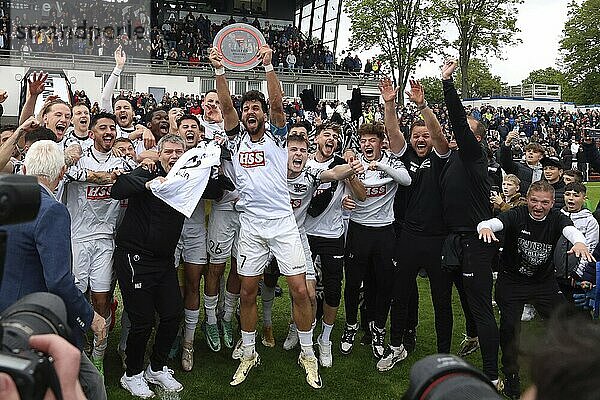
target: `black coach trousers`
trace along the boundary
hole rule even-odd
[[[477,233],[466,233],[461,236],[461,246],[463,252],[461,266],[463,287],[466,295],[468,306],[476,326],[483,362],[483,371],[491,381],[498,379],[498,360],[499,334],[492,306],[492,290],[493,286],[492,263],[493,256],[497,250],[495,244],[486,243],[479,239]]]
[[[519,370],[518,359],[519,340],[521,317],[525,303],[533,304],[537,312],[544,318],[548,318],[556,307],[567,302],[559,288],[555,278],[551,275],[544,279],[539,281],[520,279],[505,272],[500,272],[495,287],[495,296],[500,312],[500,343],[502,350],[502,368],[505,375],[518,374]]]
[[[400,346],[403,342],[404,334],[407,329],[412,329],[411,322],[411,305],[415,296],[417,274],[421,268],[425,268],[428,275],[434,310],[438,353],[450,353],[453,319],[451,300],[452,294],[453,278],[452,274],[441,269],[441,251],[445,236],[426,236],[415,234],[405,229],[401,231],[396,247],[397,249],[396,258],[398,265],[394,274],[394,281],[393,298],[391,308],[391,321],[390,338],[392,346]]]
[[[123,299],[124,307],[131,321],[131,327],[127,341],[126,355],[127,359],[127,375],[131,376],[142,372],[145,350],[158,314],[159,322],[154,341],[150,362],[153,371],[161,371],[167,364],[168,354],[177,334],[183,311],[183,304],[173,260],[172,258],[159,259],[133,251],[116,248],[114,255],[114,265]]]
[[[375,321],[376,326],[384,327],[389,313],[393,284],[395,234],[393,226],[389,225],[381,227],[369,227],[350,221],[346,243],[345,256],[345,266],[346,282],[344,295],[346,322],[351,325],[356,324],[359,304],[360,285],[364,282],[366,308],[369,321]]]

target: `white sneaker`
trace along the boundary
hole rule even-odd
[[[313,388],[318,389],[322,387],[322,382],[318,370],[318,359],[314,356],[305,356],[303,352],[301,352],[298,359],[298,364],[305,370],[306,378],[306,382]]]
[[[193,343],[183,342],[181,361],[182,368],[183,370],[188,372],[192,370],[194,362],[193,357],[194,350],[193,345]]]
[[[164,366],[162,370],[156,372],[152,370],[151,365],[149,365],[144,374],[145,379],[150,383],[155,384],[163,388],[164,390],[180,392],[183,388],[182,384],[173,378],[174,371],[169,369],[168,367]]]
[[[299,339],[297,329],[293,328],[291,323],[289,329],[289,330],[283,345],[284,350],[290,350],[297,346],[299,342]]]
[[[386,348],[382,358],[376,364],[378,371],[382,372],[390,370],[394,367],[395,364],[405,359],[408,354],[403,345],[398,346],[400,347],[394,347],[389,344],[387,348]]]
[[[330,368],[332,365],[332,352],[331,350],[332,346],[332,342],[330,341],[327,343],[322,342],[322,337],[320,334],[317,339],[317,343],[319,351],[319,361],[322,367]]]
[[[232,386],[236,386],[244,382],[247,377],[250,370],[255,366],[260,365],[260,358],[257,352],[254,352],[253,357],[248,359],[241,357],[240,364],[237,369],[230,384]]]
[[[240,360],[243,356],[243,350],[242,346],[243,346],[242,338],[240,338],[237,342],[232,353],[232,358],[238,360]]]
[[[144,372],[139,372],[141,373],[129,377],[125,374],[121,377],[120,382],[121,386],[126,390],[136,397],[145,398],[153,398],[155,395],[153,391],[149,387],[147,382],[144,377]]]

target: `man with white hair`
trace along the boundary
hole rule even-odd
[[[105,319],[96,313],[76,286],[71,271],[71,257],[70,218],[66,207],[55,199],[53,192],[65,173],[64,155],[54,141],[42,140],[31,145],[25,158],[23,168],[26,175],[36,176],[40,185],[40,207],[36,220],[26,223],[2,226],[7,235],[4,273],[0,288],[0,312],[25,295],[40,291],[53,293],[63,300],[67,309],[67,320],[72,332],[72,340],[80,346],[83,344],[83,336],[90,327],[101,341],[106,334]],[[92,399],[106,399],[106,395],[103,380],[84,352],[81,353],[80,380],[87,398]]]

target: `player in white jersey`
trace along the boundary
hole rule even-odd
[[[366,187],[367,200],[353,202],[346,244],[345,265],[346,282],[344,294],[346,317],[346,325],[341,342],[341,353],[347,354],[351,353],[358,327],[357,317],[360,286],[364,284],[366,306],[371,328],[373,353],[377,358],[381,358],[384,350],[385,326],[389,309],[393,279],[394,262],[394,229],[392,224],[394,220],[393,201],[399,184],[406,186],[410,185],[411,178],[399,157],[406,151],[405,141],[399,150],[394,146],[397,153],[389,153],[381,148],[385,136],[383,124],[362,124],[358,131],[362,154],[359,158],[367,171],[359,177]]]
[[[287,176],[288,188],[291,204],[299,231],[306,260],[307,268],[306,277],[314,320],[316,313],[316,276],[310,248],[304,227],[307,211],[314,193],[321,182],[339,181],[352,177],[356,174],[362,173],[364,169],[360,161],[356,160],[349,164],[338,165],[330,169],[314,169],[306,166],[308,157],[308,141],[305,135],[297,134],[290,134],[287,139],[288,157]],[[261,291],[263,310],[263,344],[270,347],[274,346],[274,339],[272,339],[272,327],[270,323],[270,316],[276,281],[279,272],[275,270],[271,277],[265,272],[265,284]],[[330,357],[320,364],[327,367],[331,366]]]
[[[183,370],[190,371],[193,367],[193,344],[195,331],[199,316],[200,294],[199,296],[201,278],[206,272],[207,265],[206,232],[204,200],[200,200],[191,217],[185,219],[180,238],[176,248],[175,257],[175,266],[178,267],[181,259],[183,260],[185,278],[184,291],[184,315],[185,321],[181,362]],[[179,127],[179,134],[186,143],[186,151],[197,146],[199,142],[203,137],[204,130],[197,118],[192,115],[184,115],[176,121]]]
[[[342,197],[347,189],[351,190],[354,196],[361,200],[365,200],[366,194],[364,186],[359,179],[353,179],[340,182],[324,182],[317,189],[316,194],[311,201],[306,222],[306,231],[314,261],[318,255],[320,259],[320,270],[318,276],[323,293],[319,300],[322,304],[323,315],[322,320],[322,331],[317,340],[321,365],[331,366],[332,360],[330,335],[333,328],[341,298],[343,273],[344,235],[344,224],[341,205]],[[307,162],[307,166],[313,169],[328,169],[345,163],[344,159],[335,154],[340,142],[341,130],[340,126],[334,123],[326,123],[317,127],[314,141],[316,145],[316,151],[313,157]],[[291,324],[283,349],[289,349],[297,345],[297,336],[295,326]]]
[[[208,248],[210,261],[204,287],[204,301],[206,317],[206,321],[203,326],[206,339],[210,349],[216,352],[221,350],[221,340],[217,323],[220,319],[223,336],[223,344],[228,348],[233,348],[233,325],[232,320],[239,300],[240,285],[237,273],[237,239],[239,235],[239,213],[235,210],[234,205],[239,196],[237,190],[227,191],[221,199],[212,202],[208,226]],[[203,106],[204,114],[200,121],[205,130],[205,138],[218,140],[226,137],[223,116],[216,90],[211,90],[205,94]],[[224,174],[235,182],[235,173],[230,156],[221,159],[221,167]],[[223,277],[227,259],[231,256],[230,270],[226,285]]]
[[[61,150],[64,150],[65,133],[70,123],[72,113],[70,105],[61,100],[53,100],[45,106],[41,113],[42,122],[45,127],[53,131],[56,136],[56,142],[61,145]]]
[[[78,103],[72,107],[72,111],[71,126],[67,130],[65,135],[64,148],[66,150],[70,146],[75,144],[80,146],[82,151],[84,152],[93,146],[94,140],[89,136],[90,114],[89,109],[85,103]]]
[[[318,361],[314,353],[312,341],[312,314],[305,277],[306,263],[299,233],[292,211],[287,184],[287,152],[285,148],[285,137],[287,130],[280,83],[271,64],[272,50],[266,45],[260,48],[259,55],[265,68],[270,105],[271,132],[266,132],[267,107],[264,95],[257,91],[248,91],[242,98],[242,126],[232,102],[219,51],[213,48],[209,58],[215,70],[217,90],[225,121],[225,127],[229,140],[240,198],[235,206],[240,212],[240,234],[238,250],[238,273],[241,279],[240,312],[243,356],[230,384],[235,386],[243,382],[251,368],[260,363],[260,359],[255,350],[256,322],[257,318],[256,301],[258,286],[270,252],[276,257],[281,272],[286,276],[294,304],[294,319],[298,327],[302,350],[298,362],[305,369],[307,382],[314,388],[323,387],[318,371]]]
[[[111,151],[116,135],[116,119],[113,114],[101,113],[92,119],[90,124],[94,145],[88,149],[75,165],[71,167],[65,176],[67,182],[64,199],[71,216],[71,232],[73,255],[73,272],[76,278],[78,288],[84,293],[90,290],[92,304],[96,312],[105,318],[108,327],[112,317],[110,313],[110,293],[112,277],[112,259],[114,248],[114,233],[120,208],[120,202],[109,197],[112,183],[116,178],[115,171],[132,170],[123,158],[114,156]],[[106,346],[106,338],[100,343],[95,335],[92,361],[103,374],[103,359]]]

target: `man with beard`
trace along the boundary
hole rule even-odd
[[[322,301],[323,314],[322,323],[322,332],[317,341],[319,348],[319,361],[323,367],[332,367],[332,358],[330,337],[340,303],[342,290],[344,243],[344,225],[342,215],[341,201],[347,187],[351,190],[354,196],[363,201],[366,199],[365,189],[361,181],[352,177],[352,180],[327,182],[323,183],[318,187],[307,211],[306,224],[306,232],[314,259],[318,254],[321,262],[321,278],[324,297]],[[334,155],[338,149],[341,132],[341,126],[331,123],[318,126],[314,141],[317,147],[314,157],[307,162],[307,168],[318,170],[327,170],[346,163],[341,157]],[[283,346],[286,351],[296,346],[298,342],[298,337],[296,325],[292,323]]]
[[[175,268],[173,268],[175,249],[181,233],[185,217],[151,192],[148,185],[153,181],[164,182],[165,177],[185,150],[185,143],[179,136],[167,134],[158,141],[159,159],[154,173],[142,165],[128,174],[123,174],[118,177],[111,190],[111,197],[118,200],[128,199],[128,206],[123,220],[117,231],[114,258],[114,266],[123,298],[124,308],[131,322],[126,349],[127,368],[120,381],[122,387],[135,396],[146,398],[153,397],[154,393],[148,388],[148,383],[154,383],[166,390],[181,391],[183,387],[172,375],[166,364],[169,351],[177,334],[183,305]],[[149,365],[145,371],[143,367],[145,350],[156,320],[157,313],[159,321]],[[162,111],[161,118],[167,123],[166,112]]]
[[[115,171],[131,170],[132,166],[127,164],[125,159],[113,156],[112,149],[116,134],[116,118],[112,114],[100,113],[90,121],[91,134],[94,144],[88,149],[75,165],[70,168],[65,176],[66,184],[64,201],[71,216],[71,236],[73,255],[73,270],[79,290],[84,293],[90,290],[91,301],[95,311],[106,319],[106,325],[110,327],[111,319],[110,305],[112,274],[112,259],[114,248],[114,233],[120,209],[120,202],[112,199],[110,195],[111,185],[116,177]],[[107,344],[106,336],[101,342],[95,334],[91,361],[103,375],[103,359]]]
[[[506,379],[504,394],[511,399],[519,399],[521,394],[518,362],[520,326],[520,317],[525,302],[530,302],[544,318],[549,318],[556,306],[566,302],[556,281],[553,260],[554,250],[561,235],[568,239],[573,245],[568,252],[589,262],[594,260],[587,246],[585,237],[574,225],[568,216],[553,208],[555,195],[553,187],[547,181],[537,181],[530,186],[527,196],[527,205],[518,206],[491,219],[480,222],[477,227],[480,239],[487,243],[498,242],[494,232],[503,231],[505,244],[501,259],[501,266],[495,288],[496,299],[500,312],[500,336],[503,370]]]
[[[205,203],[202,199],[196,207],[191,217],[185,219],[181,235],[175,251],[175,267],[179,266],[180,260],[183,259],[185,280],[184,289],[184,317],[185,321],[181,362],[184,371],[191,371],[193,367],[193,343],[196,326],[198,322],[200,298],[199,292],[201,277],[206,274],[207,262],[207,235],[205,223]],[[192,115],[184,115],[177,121],[179,128],[179,134],[185,142],[186,151],[197,146],[204,134],[204,129],[196,117]]]
[[[312,311],[305,278],[306,262],[299,232],[293,213],[287,188],[287,154],[285,139],[287,134],[285,114],[283,108],[281,87],[271,62],[273,51],[265,44],[259,51],[259,56],[265,68],[268,92],[271,106],[270,112],[271,132],[266,131],[267,105],[264,95],[257,91],[248,91],[242,98],[242,125],[233,105],[219,51],[213,47],[209,57],[215,70],[217,91],[225,122],[240,197],[235,206],[240,212],[240,234],[238,250],[239,263],[238,270],[241,281],[241,304],[240,311],[243,356],[230,384],[234,386],[242,383],[252,368],[261,362],[255,349],[256,323],[257,318],[256,301],[258,285],[270,253],[276,258],[280,270],[287,278],[288,285],[292,294],[294,319],[298,327],[299,340],[302,348],[298,361],[305,371],[307,381],[312,388],[322,388],[322,382],[318,372],[318,361],[314,353],[312,339]]]
[[[398,206],[404,208],[404,217],[401,229],[398,236],[396,258],[399,266],[394,275],[394,285],[391,317],[390,342],[377,366],[379,371],[387,371],[407,356],[403,345],[408,329],[415,329],[408,324],[411,301],[416,294],[416,278],[421,267],[427,271],[435,314],[435,323],[439,353],[450,353],[452,326],[452,310],[451,306],[452,280],[451,275],[441,269],[440,261],[441,249],[446,232],[443,222],[439,177],[446,158],[450,156],[448,144],[437,118],[426,102],[423,88],[419,82],[411,80],[411,91],[406,93],[411,101],[416,105],[423,118],[414,121],[410,130],[410,144],[402,159],[412,178],[412,184],[405,190],[403,203]],[[385,103],[386,117],[391,120],[389,126],[398,126],[396,114],[396,93],[389,79],[383,79],[380,89]]]
[[[82,103],[77,103],[72,109],[71,125],[66,132],[66,138],[64,144],[65,149],[72,145],[79,145],[84,152],[94,145],[94,139],[91,138],[89,134],[90,118],[90,111],[86,104]]]

